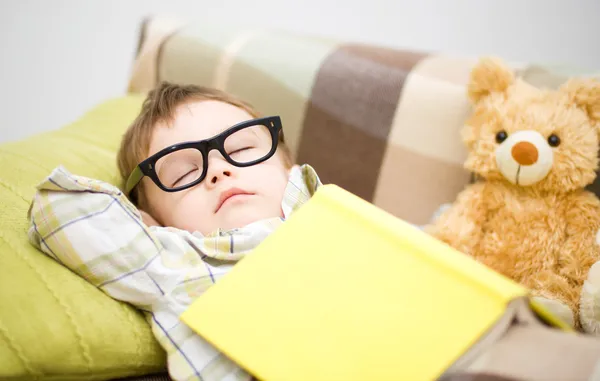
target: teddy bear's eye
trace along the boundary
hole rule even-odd
[[[506,140],[508,136],[506,132],[505,131],[501,131],[496,134],[496,141],[497,143],[501,143]]]
[[[560,143],[561,142],[559,137],[557,135],[553,134],[548,137],[548,141],[549,145],[553,147],[557,147]]]

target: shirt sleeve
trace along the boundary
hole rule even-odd
[[[39,185],[29,211],[30,228],[28,233],[29,241],[40,250],[114,298],[131,304],[148,312],[156,302],[167,295],[171,298],[181,289],[191,290],[186,284],[198,286],[197,281],[207,281],[212,283],[210,270],[202,260],[200,248],[187,244],[183,238],[167,230],[153,230],[144,224],[138,211],[119,189],[107,183],[70,174],[64,168],[58,167]],[[190,294],[184,298],[178,297],[175,301],[185,304],[190,302]]]

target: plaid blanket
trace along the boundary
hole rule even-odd
[[[276,218],[259,221],[238,229],[216,231],[208,236],[168,227],[148,227],[142,223],[140,213],[118,188],[104,182],[71,174],[64,167],[58,167],[39,185],[29,213],[30,218],[29,239],[33,245],[115,299],[130,303],[146,314],[155,336],[167,353],[169,372],[174,380],[251,380],[250,376],[180,321],[178,317],[189,305],[250,252],[314,194],[321,182],[312,167],[305,165],[292,167],[282,203],[284,218]]]
[[[162,81],[190,83],[218,88],[241,97],[267,115],[275,113],[282,117],[287,144],[296,161],[314,165],[324,183],[334,183],[402,219],[415,224],[425,224],[440,205],[454,201],[457,195],[471,180],[471,175],[463,166],[467,153],[460,132],[473,108],[467,96],[467,85],[472,68],[479,58],[431,51],[394,48],[318,36],[311,36],[256,26],[187,22],[155,15],[144,22],[139,46],[129,83],[129,92],[146,92]],[[600,72],[508,61],[517,76],[538,87],[556,87],[572,75],[597,76]],[[590,188],[600,196],[600,175]]]

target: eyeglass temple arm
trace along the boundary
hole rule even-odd
[[[285,142],[285,138],[283,128],[281,128],[279,132],[279,136],[278,138],[281,142]]]
[[[139,182],[142,178],[143,174],[139,166],[139,165],[134,168],[127,181],[125,189],[126,195],[129,195],[130,193],[133,189]]]

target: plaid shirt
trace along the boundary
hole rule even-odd
[[[38,187],[29,212],[30,226],[28,234],[30,242],[40,250],[85,279],[113,298],[132,304],[146,314],[155,336],[167,353],[169,373],[174,380],[250,380],[252,377],[180,321],[179,316],[196,299],[271,233],[292,213],[311,197],[321,183],[315,171],[307,165],[292,168],[282,203],[284,217],[259,221],[238,229],[217,231],[207,236],[168,227],[147,227],[142,221],[140,213],[118,188],[107,183],[71,174],[62,167],[56,168]]]

